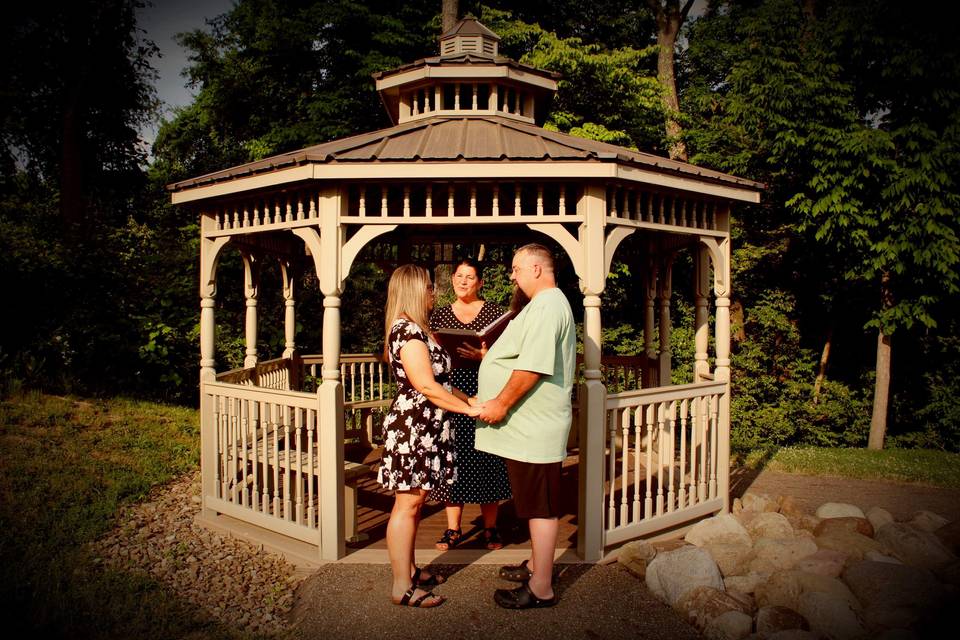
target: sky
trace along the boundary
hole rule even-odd
[[[208,29],[207,21],[229,11],[234,4],[233,0],[151,0],[153,5],[141,9],[138,14],[138,25],[146,31],[146,37],[159,46],[161,57],[152,59],[152,64],[159,74],[157,85],[158,96],[163,102],[165,116],[169,119],[172,109],[190,104],[193,97],[181,72],[187,65],[187,53],[173,40],[176,34],[197,29]],[[152,145],[158,123],[142,132],[146,142]]]

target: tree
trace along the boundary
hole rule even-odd
[[[880,446],[885,430],[893,332],[917,325],[936,327],[936,303],[957,293],[958,104],[958,60],[945,28],[935,28],[895,2],[868,0],[815,7],[786,0],[766,0],[751,6],[732,4],[698,22],[691,35],[691,55],[704,63],[703,79],[688,88],[687,101],[707,123],[688,137],[695,149],[693,158],[765,180],[770,186],[767,228],[781,230],[788,254],[799,260],[812,300],[825,296],[829,305],[843,305],[857,315],[855,300],[873,297],[873,310],[865,325],[878,331],[871,446]],[[815,261],[795,249],[806,246]]]
[[[680,122],[680,107],[676,81],[674,60],[676,53],[677,37],[695,0],[686,0],[681,8],[679,0],[647,0],[649,8],[656,18],[658,52],[657,77],[661,87],[666,118],[665,127],[668,141],[670,158],[684,161],[688,160],[686,146],[682,138],[683,131]]]

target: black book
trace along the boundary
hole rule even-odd
[[[481,343],[485,342],[488,349],[492,346],[508,325],[515,314],[513,311],[507,311],[484,327],[479,330],[444,328],[434,330],[433,335],[435,340],[445,348],[452,358],[452,364],[453,368],[468,367],[479,367],[479,361],[462,358],[456,350],[465,343],[477,349],[481,349]]]

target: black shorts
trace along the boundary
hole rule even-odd
[[[531,463],[505,459],[517,517],[526,519],[533,518],[557,518],[562,515],[560,494],[562,462],[548,463]]]

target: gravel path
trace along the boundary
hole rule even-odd
[[[497,565],[437,566],[450,579],[436,590],[450,599],[438,609],[420,610],[396,607],[389,602],[389,565],[333,563],[322,567],[309,576],[281,558],[244,541],[227,538],[194,523],[200,507],[198,471],[157,489],[146,501],[123,509],[116,528],[92,545],[100,562],[120,569],[143,572],[231,628],[265,636],[289,636],[297,640],[311,638],[478,638],[519,637],[525,639],[700,638],[674,611],[654,598],[642,583],[618,565],[557,565],[559,604],[551,609],[518,612],[499,609],[492,601],[493,590],[511,586],[497,577]],[[774,497],[787,494],[812,513],[823,501],[848,502],[866,508],[878,505],[904,521],[923,508],[953,520],[960,519],[960,489],[944,489],[911,484],[765,472],[758,474],[734,473],[732,494],[738,496],[748,489]]]
[[[294,639],[335,638],[344,640],[378,638],[458,639],[463,638],[520,638],[524,640],[587,639],[697,639],[701,636],[675,612],[655,599],[642,583],[618,565],[558,565],[556,589],[561,601],[553,608],[523,611],[503,610],[493,602],[494,589],[517,586],[497,578],[497,565],[441,566],[434,567],[450,577],[434,591],[450,599],[438,608],[420,610],[392,605],[389,600],[390,567],[385,565],[332,564],[323,567],[301,586],[293,613]]]

